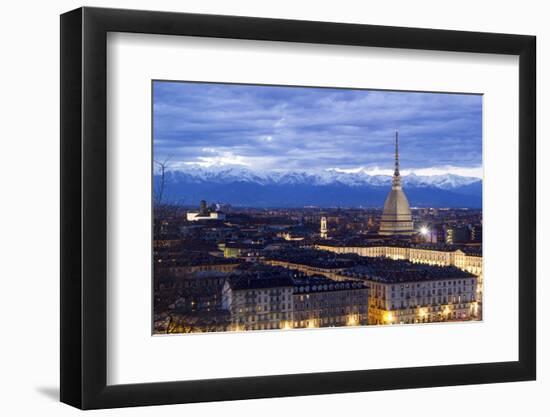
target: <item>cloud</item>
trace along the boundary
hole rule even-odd
[[[236,155],[230,152],[225,152],[221,154],[214,156],[197,156],[198,161],[188,162],[183,163],[190,165],[195,164],[199,166],[207,167],[215,165],[235,165],[250,166],[242,156]]]
[[[277,169],[323,170],[328,168],[349,169],[391,170],[393,165],[394,132],[397,128],[400,133],[401,168],[413,172],[480,172],[482,151],[481,128],[482,101],[479,95],[397,92],[362,90],[263,86],[175,82],[154,82],[154,151],[156,159],[164,159],[169,156],[173,166],[184,164],[237,164],[260,170]]]

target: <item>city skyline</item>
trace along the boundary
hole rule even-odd
[[[359,171],[372,175],[391,175],[392,141],[395,130],[400,130],[402,157],[402,174],[435,175],[447,173],[482,178],[481,132],[482,96],[478,95],[316,88],[155,81],[153,90],[154,152],[156,160],[170,159],[170,169],[174,170],[194,168],[240,167],[255,171],[292,171],[313,172],[332,170],[351,173]]]
[[[153,245],[154,334],[278,330],[473,321],[482,320],[483,283],[482,234],[481,96],[450,94],[194,83],[154,82],[153,132],[155,169],[153,195],[154,224]]]

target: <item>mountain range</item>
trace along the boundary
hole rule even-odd
[[[331,207],[381,207],[391,186],[392,177],[388,175],[370,175],[365,169],[359,169],[352,172],[333,169],[317,172],[285,171],[270,171],[261,172],[238,166],[199,167],[194,166],[180,170],[166,171],[163,201],[195,205],[202,199],[212,202],[228,203],[235,206],[258,207],[299,207],[308,206]],[[466,177],[453,174],[423,176],[412,174],[402,176],[402,184],[411,206],[424,207],[457,207],[480,208],[482,203],[482,180],[474,177]],[[155,174],[155,187],[160,183],[160,176]]]

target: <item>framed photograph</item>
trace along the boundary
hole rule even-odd
[[[227,16],[93,8],[82,8],[61,15],[61,401],[82,409],[182,403],[534,380],[536,375],[535,37],[531,36]]]

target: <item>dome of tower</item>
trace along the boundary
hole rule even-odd
[[[409,235],[414,233],[412,218],[410,207],[406,196],[402,189],[391,189],[385,201],[379,233],[382,235]]]

